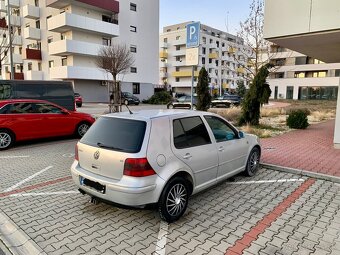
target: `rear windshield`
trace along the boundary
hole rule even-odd
[[[139,152],[143,143],[146,127],[146,122],[142,121],[124,119],[107,117],[102,117],[97,120],[80,141],[82,143],[92,146],[99,147],[112,150],[125,152],[130,153],[135,153]]]

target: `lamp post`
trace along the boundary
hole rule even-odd
[[[11,16],[10,9],[10,0],[7,0],[7,8],[8,22],[9,40],[9,48],[10,66],[10,79],[13,80],[14,78],[14,74],[13,57],[12,40],[12,29],[10,17]]]

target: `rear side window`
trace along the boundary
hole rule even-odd
[[[35,105],[35,111],[36,113],[40,113],[53,114],[53,113],[57,114],[61,114],[62,112],[63,111],[59,108],[53,105],[48,104],[44,103],[38,103],[36,104]]]
[[[15,103],[10,105],[8,111],[5,113],[12,114],[21,114],[34,113],[33,107],[31,103]]]
[[[86,133],[80,142],[92,146],[99,147],[116,151],[120,151],[130,153],[135,153],[139,152],[142,146],[144,138],[146,127],[146,122],[142,121],[133,120],[116,118],[106,117],[100,117]]]
[[[0,84],[0,100],[6,99],[10,99],[12,96],[12,86],[8,84]]]
[[[178,119],[174,120],[173,122],[174,142],[175,148],[180,149],[204,145],[206,144],[210,144],[211,142],[209,135],[205,126],[200,117],[193,117]]]

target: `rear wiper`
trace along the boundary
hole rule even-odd
[[[98,142],[97,145],[102,148],[110,149],[119,151],[123,151],[123,149],[121,148],[116,147],[103,144],[103,143]]]

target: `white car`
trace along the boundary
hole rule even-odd
[[[168,222],[172,222],[180,218],[187,208],[189,196],[243,171],[249,176],[254,175],[258,169],[261,151],[258,138],[239,131],[227,121],[216,114],[205,112],[181,110],[145,110],[130,114],[126,112],[101,116],[92,126],[76,146],[76,153],[75,160],[71,168],[72,178],[81,193],[90,195],[91,197],[133,207],[139,207],[149,204],[158,204],[160,217]]]

